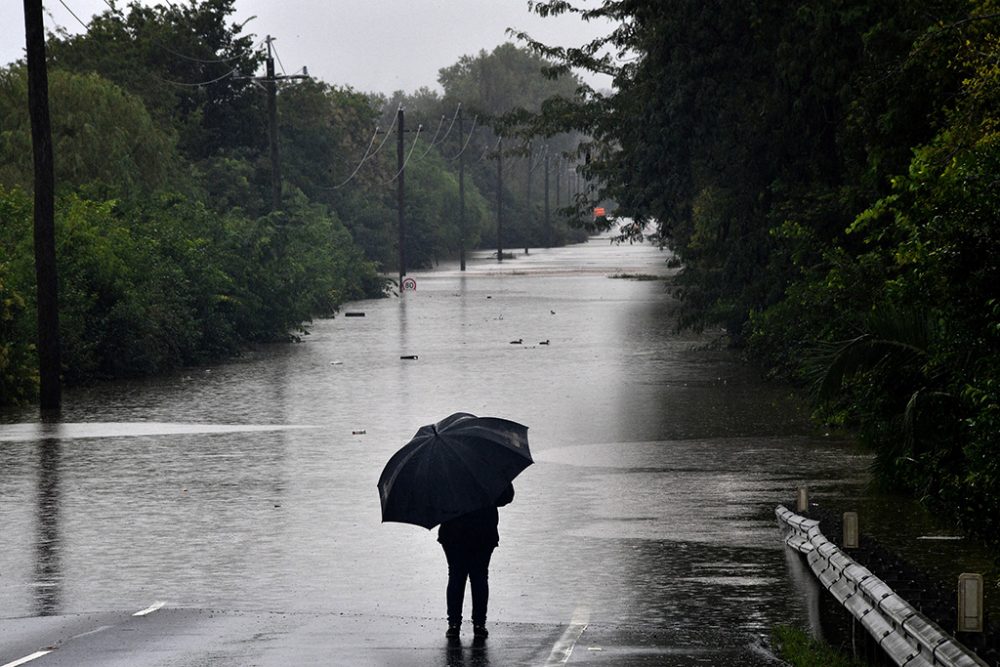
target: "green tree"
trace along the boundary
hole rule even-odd
[[[132,1],[121,10],[115,2],[103,13],[93,18],[86,33],[51,41],[50,52],[54,67],[85,73],[95,72],[140,98],[158,124],[177,132],[181,152],[195,161],[239,148],[252,146],[260,152],[266,149],[266,116],[263,112],[263,98],[250,81],[236,77],[252,75],[263,61],[258,41],[253,34],[243,34],[243,24],[227,23],[234,10],[234,0],[201,0],[197,2],[158,4],[152,7]]]
[[[53,150],[55,155],[56,182],[61,189],[88,187],[129,196],[152,192],[166,182],[180,182],[181,166],[174,139],[155,124],[139,99],[95,74],[80,75],[54,69],[49,76],[52,113]],[[25,105],[27,82],[24,67],[15,66],[0,71],[0,186],[31,188],[32,177],[30,123]]]

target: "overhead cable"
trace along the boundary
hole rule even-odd
[[[354,170],[346,180],[339,184],[334,186],[333,189],[340,189],[352,180],[357,174],[364,163],[369,158],[369,153],[373,145],[378,134],[378,127],[376,127],[365,153]]]
[[[186,55],[175,51],[157,42],[157,46],[170,54],[189,61],[206,64],[222,63],[226,63],[241,59],[244,56],[238,55],[226,58],[222,58],[204,59]]]
[[[379,153],[391,135],[397,121],[399,110],[402,106],[401,102],[397,107],[397,111],[393,116],[393,120],[382,141],[374,152],[369,153],[375,137],[379,131],[377,126],[369,146],[364,155],[351,175],[343,182],[333,187],[333,189],[340,189],[353,179],[357,174],[364,163]]]
[[[534,164],[529,167],[529,173],[533,173],[536,168],[542,163],[548,152],[548,148],[547,144],[544,144],[539,151],[538,156],[538,160]],[[529,155],[529,161],[532,156]]]
[[[274,52],[275,56],[278,61],[280,67],[283,74],[287,75],[279,54],[278,55],[277,47],[273,44],[275,40],[272,39],[271,42],[272,48]]]
[[[422,125],[418,125],[417,130],[415,134],[413,143],[407,156],[398,172],[390,179],[383,184],[388,184],[394,182],[404,171],[416,146],[416,144],[422,129]]]
[[[472,126],[466,139],[464,144],[459,152],[454,156],[448,159],[449,162],[457,159],[464,153],[468,146],[470,142],[476,127],[476,124],[478,119],[478,115],[475,115],[473,121]]]
[[[437,142],[443,144],[449,135],[454,125],[460,111],[461,107],[461,103],[460,102],[456,108],[456,111],[444,136]]]
[[[483,161],[490,149],[488,145],[484,150],[482,154],[476,163]],[[497,142],[492,149],[495,150],[499,147],[502,140],[502,136],[497,138]]]
[[[417,159],[417,163],[421,162],[428,154],[433,148],[436,142],[437,137],[443,125],[445,117],[446,116],[442,115],[439,121],[439,123],[434,135],[429,143],[427,148]]]
[[[75,19],[82,25],[85,30],[89,30],[89,25],[79,18],[75,12],[68,6],[64,0],[59,0],[60,4],[69,12],[71,16]]]
[[[165,79],[155,74],[151,75],[161,81],[172,85],[184,87],[199,87],[215,83],[220,81],[237,73],[239,69],[235,68],[221,76],[211,80],[193,83],[179,82]]]

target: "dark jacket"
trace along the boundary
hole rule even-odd
[[[438,534],[438,542],[447,545],[459,545],[484,548],[495,547],[499,544],[499,536],[497,528],[499,519],[497,507],[509,504],[514,499],[514,490],[511,484],[506,489],[497,500],[495,506],[486,507],[457,517],[444,522],[440,526]]]

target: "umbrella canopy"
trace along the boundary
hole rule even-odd
[[[528,446],[526,426],[500,418],[480,417],[467,413],[456,413],[435,424],[421,427],[412,439],[389,459],[378,481],[382,511],[382,521],[413,523],[429,529],[446,520],[492,505],[517,475],[533,462]]]

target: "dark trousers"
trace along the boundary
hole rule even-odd
[[[471,581],[472,607],[472,622],[478,625],[485,624],[486,619],[489,593],[488,578],[488,569],[494,546],[475,546],[460,544],[443,544],[448,564],[447,607],[448,624],[461,624],[465,592],[466,580]]]

